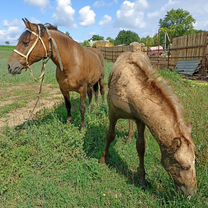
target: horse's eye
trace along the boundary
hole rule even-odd
[[[29,43],[30,42],[23,42],[24,46],[27,47],[28,47]]]
[[[191,167],[191,165],[182,165],[182,169],[185,170],[189,170]]]

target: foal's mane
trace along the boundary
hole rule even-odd
[[[130,64],[136,64],[143,72],[147,78],[146,82],[149,86],[151,85],[161,92],[161,94],[173,111],[174,115],[176,119],[176,124],[175,124],[179,129],[182,136],[184,135],[184,137],[188,142],[189,143],[193,144],[193,142],[190,138],[185,136],[186,134],[187,136],[186,131],[189,127],[185,124],[184,117],[183,107],[182,107],[181,103],[178,98],[173,92],[173,91],[166,81],[164,80],[152,66],[148,57],[146,56],[141,52],[137,53],[129,53],[128,58]]]

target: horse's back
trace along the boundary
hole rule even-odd
[[[100,49],[94,48],[88,48],[88,50],[90,50],[96,54],[99,58],[100,61],[103,68],[104,70],[104,57]]]
[[[112,73],[110,76],[108,86],[109,86],[108,97],[108,102],[110,109],[119,112],[120,117],[127,118],[134,118],[134,112],[131,111],[135,110],[132,108],[133,104],[132,100],[136,99],[144,86],[143,86],[141,82],[144,82],[145,78],[143,75],[143,70],[140,68],[145,68],[150,67],[151,69],[151,64],[147,61],[146,55],[141,52],[127,52],[120,55],[116,61],[113,68]]]
[[[87,68],[89,74],[88,74],[90,78],[94,80],[96,79],[98,81],[103,75],[104,77],[104,62],[103,55],[97,50],[90,48],[84,48],[85,52],[85,63],[88,63]],[[94,82],[93,80],[92,82]]]

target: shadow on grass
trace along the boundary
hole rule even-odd
[[[41,112],[40,117],[39,115],[37,119],[34,119],[26,121],[22,124],[15,127],[15,130],[18,131],[22,131],[20,130],[25,129],[29,126],[31,127],[38,124],[43,124],[47,123],[55,117],[57,119],[64,124],[68,123],[67,122],[67,114],[65,106],[65,104],[64,103],[57,105],[55,109],[54,107],[54,110],[44,110],[46,111],[46,115],[45,112]],[[80,126],[81,121],[79,108],[80,102],[79,98],[72,98],[71,101],[72,106],[72,110],[73,120],[74,118],[73,126],[78,127]],[[43,115],[45,114],[46,116]]]
[[[108,128],[108,124],[103,123],[98,126],[96,126],[92,125],[88,126],[87,132],[85,137],[84,146],[84,150],[87,156],[93,158],[95,158],[99,160],[102,156],[105,149],[106,143],[106,135]],[[107,165],[111,168],[115,169],[118,174],[123,175],[127,178],[127,182],[130,184],[138,185],[138,181],[136,175],[137,174],[133,172],[128,168],[128,164],[125,162],[123,160],[118,153],[114,147],[119,138],[123,138],[127,137],[128,132],[127,128],[125,132],[123,131],[119,131],[117,128],[116,132],[116,136],[115,140],[111,145],[109,154],[107,160]],[[127,145],[129,144],[124,141],[123,140],[123,145]],[[138,158],[135,159],[139,160]]]
[[[122,158],[114,147],[119,138],[123,138],[127,137],[128,133],[128,128],[124,131],[120,131],[116,128],[116,136],[115,140],[111,145],[109,154],[107,160],[107,165],[109,169],[113,169],[120,175],[125,177],[128,184],[133,185],[140,188],[139,181],[137,172],[131,170],[126,162]],[[85,138],[84,145],[84,150],[87,156],[91,158],[95,158],[99,160],[102,156],[105,148],[106,142],[106,135],[108,128],[108,124],[103,123],[98,126],[92,125],[88,126]],[[168,187],[164,187],[165,186],[161,180],[160,176],[155,175],[154,180],[156,183],[160,183],[160,187],[163,189],[158,188],[158,184],[152,183],[144,190],[141,186],[141,190],[149,194],[153,195],[157,198],[161,200],[161,205],[167,205],[171,203],[171,201],[175,201],[177,194],[174,188],[173,181],[172,184],[168,184]],[[130,145],[123,140],[121,145]],[[139,167],[139,157],[134,157],[138,162]],[[151,177],[150,180],[151,183]],[[148,168],[147,171],[148,173]]]
[[[108,127],[108,122],[100,122],[97,124],[91,124],[87,120],[87,127],[85,136],[84,140],[84,144],[83,148],[88,158],[93,158],[100,159],[104,151],[106,143],[106,134]],[[137,172],[135,172],[129,169],[128,165],[121,157],[114,147],[119,138],[125,138],[128,133],[128,128],[123,131],[116,129],[116,138],[114,142],[113,142],[111,146],[107,164],[110,169],[114,169],[119,175],[125,176],[127,183],[139,187],[138,178]],[[29,127],[46,124],[51,121],[54,117],[60,121],[60,122],[65,123],[67,118],[65,105],[63,104],[57,106],[54,111],[49,113],[45,116],[38,120],[28,121],[21,125],[15,128],[17,132],[27,128],[29,125]],[[162,191],[163,192],[156,190],[158,189],[155,185],[149,187],[144,191],[162,200],[162,204],[166,205],[171,199],[171,197],[174,202],[175,198],[174,196],[176,194],[172,188],[167,194],[166,190]],[[79,98],[72,98],[72,113],[74,121],[72,125],[75,127],[80,127],[81,122],[81,118],[79,108],[80,101]],[[130,145],[123,140],[121,145]],[[107,116],[107,111],[105,106],[104,112],[106,118]],[[137,160],[139,166],[139,158],[135,156],[135,160]],[[98,111],[103,111],[100,107]],[[95,116],[94,112],[91,113]],[[88,113],[89,117],[90,115],[89,111]],[[98,112],[98,118],[100,113]]]

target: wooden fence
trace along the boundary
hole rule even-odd
[[[149,55],[151,62],[155,67],[164,69],[165,68],[174,70],[176,65],[178,61],[184,60],[188,60],[199,59],[202,61],[202,68],[200,72],[200,74],[206,75],[208,72],[208,33],[206,32],[201,32],[203,33],[198,33],[196,34],[183,36],[175,38],[172,40],[172,44],[167,53],[162,55],[153,56]],[[121,46],[105,48],[101,48],[101,52],[102,51],[105,58],[106,59],[115,62],[115,61],[119,55],[123,52],[130,51],[135,51],[140,50],[148,53],[145,47],[141,45],[140,46],[136,45],[137,46],[134,45],[130,46]]]
[[[115,62],[117,58],[121,53],[130,51],[131,52],[137,51],[140,50],[145,52],[145,47],[142,45],[130,45],[128,46],[122,46],[110,47],[100,48],[103,54],[105,59],[110,61]]]
[[[153,57],[150,56],[150,59],[153,65],[154,65],[158,68],[166,68],[174,70],[176,65],[178,61],[200,59],[202,63],[200,74],[205,75],[208,71],[208,64],[207,60],[208,56],[208,33],[206,32],[196,34],[183,36],[175,38],[172,40],[172,44],[166,56],[162,57],[161,56]]]

